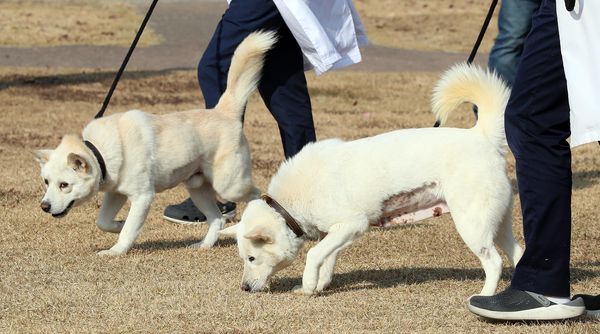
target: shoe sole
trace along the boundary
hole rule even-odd
[[[585,313],[585,317],[592,319],[600,320],[600,310],[587,310]]]
[[[199,225],[207,223],[207,221],[206,220],[200,221],[190,221],[182,220],[171,217],[164,215],[163,216],[164,219],[171,223],[185,225]],[[223,217],[227,219],[232,219],[235,217],[236,213],[235,211],[232,211],[222,214]]]
[[[568,319],[580,316],[586,313],[585,307],[582,299],[578,298],[579,299],[566,304],[561,304],[551,305],[547,307],[541,307],[527,310],[510,312],[493,311],[476,307],[468,304],[468,309],[473,313],[486,318],[500,320],[557,320]]]

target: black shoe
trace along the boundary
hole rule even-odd
[[[531,292],[509,288],[504,291],[493,296],[472,296],[468,302],[468,309],[472,312],[480,316],[491,319],[504,320],[555,320],[572,318],[582,315],[585,311],[583,299],[578,298],[564,304],[557,304],[552,302],[542,295]]]
[[[181,203],[173,205],[170,205],[165,208],[163,217],[170,222],[182,224],[197,224],[206,222],[206,217],[194,204],[190,197]],[[236,212],[236,204],[231,202],[222,203],[218,202],[216,203],[224,217],[230,219],[234,217]]]
[[[588,317],[600,320],[600,295],[595,296],[582,294],[578,294],[573,296],[573,300],[578,298],[582,298],[585,305],[586,310],[585,315]]]

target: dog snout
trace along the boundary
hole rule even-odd
[[[240,287],[242,291],[250,292],[251,290],[251,289],[250,285],[246,283],[242,283]]]
[[[44,202],[46,201],[42,202],[41,202],[40,206],[43,211],[45,212],[49,212],[51,209],[51,204],[48,202]]]

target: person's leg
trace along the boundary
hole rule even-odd
[[[199,64],[198,77],[207,108],[214,107],[226,86],[226,78],[233,53],[238,44],[250,33],[259,29],[277,30],[279,39],[277,43],[267,56],[263,70],[263,76],[259,85],[259,90],[267,107],[278,123],[285,156],[289,157],[295,154],[307,143],[316,140],[309,94],[304,73],[302,51],[286,25],[273,2],[268,0],[237,1],[233,0],[223,16]]]
[[[521,202],[526,248],[525,253],[517,265],[511,284],[512,288],[540,293],[547,296],[568,297],[570,293],[569,274],[571,214],[571,189],[572,185],[570,148],[567,139],[570,135],[569,108],[566,82],[562,61],[555,7],[546,4],[537,16],[522,61],[505,114],[507,140],[516,160],[517,177]]]
[[[569,297],[569,268],[571,213],[570,209],[571,195],[571,161],[569,144],[566,140],[570,135],[568,98],[559,41],[555,2],[551,0],[545,0],[534,17],[531,32],[527,38],[522,58],[505,114],[505,124],[508,143],[516,159],[517,177],[522,209],[526,249],[515,270],[510,288],[497,295],[489,297],[478,296],[470,298],[469,309],[475,313],[489,318],[521,320],[563,319],[580,315],[584,310],[582,300],[571,302],[567,299],[546,297]]]
[[[251,33],[258,30],[279,30],[285,24],[272,0],[233,0],[223,15],[199,63],[198,70],[198,79],[205,101],[206,108],[213,108],[217,104],[220,97],[225,90],[227,82],[227,76],[233,54],[238,45]],[[169,221],[177,223],[192,224],[206,221],[205,215],[197,209],[190,198],[181,203],[167,206],[163,217]],[[229,218],[235,216],[236,203],[218,203],[219,208],[225,217]],[[265,64],[266,69],[270,64]],[[285,153],[289,151],[284,148]]]
[[[213,108],[226,88],[227,82],[227,76],[233,54],[238,45],[251,33],[258,30],[278,30],[284,23],[275,5],[272,0],[233,0],[223,15],[199,63],[198,70],[198,79],[205,100],[206,108]]]
[[[286,158],[293,156],[305,145],[316,140],[315,130],[312,115],[312,109],[303,66],[303,57],[300,47],[282,19],[282,25],[278,31],[279,39],[274,48],[267,54],[261,82],[259,86],[259,91],[267,107],[277,121]]]
[[[531,22],[533,14],[539,9],[541,0],[502,0],[498,20],[498,25],[499,31],[489,56],[488,67],[494,69],[510,86],[514,80],[522,52],[524,41],[531,28]]]

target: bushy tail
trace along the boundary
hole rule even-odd
[[[433,90],[432,103],[432,109],[438,122],[442,125],[447,121],[449,114],[461,104],[468,101],[478,107],[478,121],[473,129],[480,131],[494,143],[500,145],[505,144],[504,121],[504,111],[511,91],[501,78],[494,72],[482,69],[480,67],[461,63],[446,71]]]
[[[244,108],[250,95],[256,88],[260,80],[265,53],[273,46],[277,39],[275,32],[269,31],[258,31],[251,34],[244,39],[236,49],[233,55],[227,78],[227,87],[220,99],[215,109],[241,121]]]

